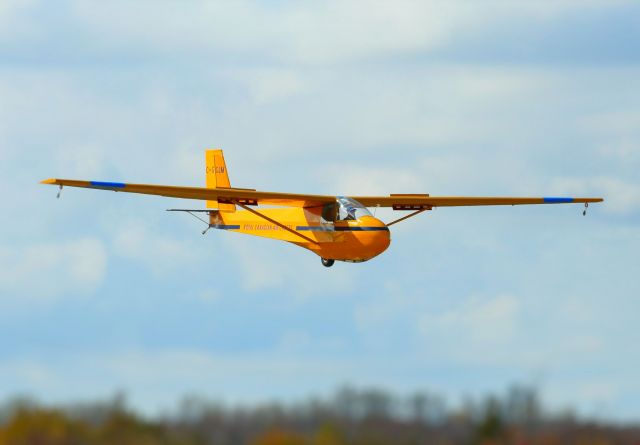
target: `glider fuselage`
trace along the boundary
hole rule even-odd
[[[313,252],[323,258],[351,262],[360,262],[368,260],[385,251],[390,246],[390,231],[384,222],[370,215],[360,215],[356,218],[330,221],[325,220],[322,215],[323,207],[312,208],[273,208],[260,210],[261,216],[256,215],[247,210],[239,210],[234,212],[210,211],[210,223],[213,228],[290,242]],[[265,216],[278,222],[278,224],[265,220]]]

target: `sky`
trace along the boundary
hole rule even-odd
[[[575,408],[579,414],[626,422],[640,420],[640,332],[637,328],[640,304],[640,3],[614,0],[500,1],[341,1],[3,0],[0,4],[0,187],[3,197],[0,226],[0,400],[26,394],[51,404],[104,398],[123,390],[134,407],[152,414],[170,408],[184,395],[194,394],[231,403],[297,399],[327,393],[345,383],[386,388],[404,395],[420,389],[442,394],[454,405],[465,397],[500,392],[513,383],[533,384],[551,409]],[[202,224],[186,215],[165,213],[165,208],[200,208],[203,202],[69,189],[57,201],[55,188],[37,184],[48,177],[204,186],[204,148],[223,147],[232,185],[270,191],[344,195],[406,193],[441,195],[603,196],[605,203],[591,206],[585,218],[579,205],[438,209],[394,226],[390,250],[368,262],[323,268],[316,256],[294,245],[213,230],[201,236]],[[381,209],[376,215],[389,222],[394,215]]]

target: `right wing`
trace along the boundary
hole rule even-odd
[[[518,205],[551,204],[580,203],[591,203],[604,201],[600,198],[547,197],[471,197],[461,196],[447,197],[423,195],[400,195],[380,196],[353,196],[353,198],[367,207],[391,207],[395,210],[416,210],[435,207],[468,206]]]

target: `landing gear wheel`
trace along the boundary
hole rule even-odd
[[[334,264],[335,260],[331,259],[329,259],[321,258],[321,263],[322,261],[323,266],[327,267],[331,267]]]

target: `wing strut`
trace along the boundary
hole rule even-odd
[[[424,208],[420,209],[410,214],[395,220],[387,224],[386,223],[387,227],[405,220],[409,218],[417,215],[431,208]]]
[[[302,234],[297,231],[292,229],[277,221],[253,209],[252,209],[236,200],[230,200],[235,204],[244,209],[266,220],[271,223],[276,225],[289,232],[296,235],[305,240],[314,244],[319,244],[318,242]]]

